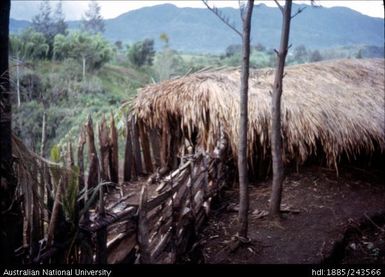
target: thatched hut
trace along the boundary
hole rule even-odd
[[[384,59],[351,60],[345,59],[286,67],[282,100],[282,118],[284,149],[284,158],[285,162],[294,161],[301,164],[311,156],[321,153],[329,166],[336,166],[339,158],[346,155],[349,159],[363,152],[383,151],[385,147]],[[163,136],[163,144],[168,142],[169,148],[176,144],[181,146],[184,138],[210,152],[214,148],[222,129],[226,136],[235,160],[237,153],[239,114],[240,69],[226,69],[224,70],[200,72],[146,87],[140,90],[134,104],[133,114],[145,127],[158,129]],[[274,69],[251,70],[249,90],[248,150],[251,168],[261,165],[255,164],[269,160],[271,123],[271,95],[274,73]]]

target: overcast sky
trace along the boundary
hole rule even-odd
[[[186,7],[205,8],[204,4],[199,0],[189,1],[143,1],[122,0],[118,1],[98,1],[101,7],[102,16],[106,19],[115,17],[125,12],[147,6],[157,5],[165,3],[171,3],[179,7]],[[384,8],[382,0],[350,1],[325,1],[319,0],[315,2],[324,7],[344,6],[355,10],[361,13],[374,17],[384,18]],[[40,1],[28,1],[12,0],[11,9],[11,18],[30,20],[39,11]],[[88,1],[63,1],[63,9],[66,16],[66,20],[76,20],[81,19],[81,17],[88,5]],[[225,1],[210,1],[218,7],[231,7],[238,8],[238,0],[229,0]],[[275,6],[274,1],[255,1],[255,4],[263,3],[269,6]],[[304,3],[308,4],[311,2],[309,1],[295,1],[295,3]],[[57,1],[52,1],[54,6]]]

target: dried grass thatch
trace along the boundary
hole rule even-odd
[[[384,59],[368,59],[366,60],[338,60],[286,67],[282,100],[282,119],[285,161],[295,160],[300,163],[304,162],[309,156],[318,152],[317,147],[321,146],[329,165],[335,165],[342,153],[350,157],[364,151],[371,152],[378,148],[382,151],[385,149],[384,76]],[[180,125],[182,134],[189,139],[194,131],[198,133],[198,144],[210,151],[214,148],[222,127],[229,140],[235,158],[237,152],[239,117],[240,70],[228,69],[214,72],[202,72],[142,88],[133,106],[133,114],[150,127],[162,128],[164,121],[176,120]],[[271,95],[274,73],[274,69],[264,69],[251,72],[249,96],[249,127],[248,131],[249,143],[248,149],[251,160],[256,155],[263,157],[270,151],[271,113]]]

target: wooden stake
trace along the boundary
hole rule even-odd
[[[104,181],[110,181],[109,166],[109,159],[110,145],[109,134],[109,130],[107,126],[106,120],[104,115],[102,115],[102,117],[101,122],[98,129],[99,137],[99,141],[100,163],[100,171],[101,179]]]
[[[83,127],[80,127],[80,132],[78,144],[77,156],[79,171],[79,175],[78,179],[79,185],[79,191],[83,189],[85,184],[84,177],[84,146],[86,142],[85,132]]]
[[[119,182],[119,171],[118,150],[118,137],[113,114],[111,112],[110,123],[111,127],[110,132],[110,154],[111,152],[110,161],[110,173],[111,181],[116,184],[120,183]]]
[[[123,182],[127,182],[131,180],[131,175],[133,164],[133,157],[131,140],[131,130],[130,125],[128,119],[128,115],[125,116],[126,134],[125,150],[124,167]]]
[[[136,123],[134,118],[132,118],[131,121],[132,140],[132,144],[133,148],[135,170],[137,175],[141,175],[143,174],[143,170],[141,157],[141,153],[139,139],[139,134],[138,127]]]
[[[142,186],[142,188],[140,198],[140,203],[138,213],[138,237],[140,256],[140,263],[143,264],[150,264],[151,262],[151,256],[149,246],[149,238],[147,220],[147,213],[146,209],[147,197],[148,192],[147,189],[147,183]]]
[[[150,131],[150,137],[149,135],[150,140],[150,144],[151,146],[154,163],[155,168],[159,168],[161,166],[160,149],[160,137],[157,129],[153,128]]]
[[[161,164],[162,168],[168,168],[168,157],[167,159],[168,154],[167,154],[169,149],[168,144],[168,137],[169,127],[168,122],[169,121],[165,120],[162,125],[162,129],[161,146],[160,159],[161,157]]]
[[[147,174],[149,174],[153,172],[152,159],[151,160],[150,146],[148,138],[148,135],[143,124],[144,123],[140,121],[139,123],[138,121],[140,139],[142,146],[142,150],[143,154],[144,162],[146,169]]]
[[[89,169],[87,183],[87,187],[90,188],[96,187],[99,181],[99,162],[95,146],[94,139],[94,134],[92,120],[91,116],[88,116],[88,121],[86,125],[89,154]]]

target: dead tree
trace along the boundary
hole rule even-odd
[[[240,130],[238,154],[238,167],[239,175],[240,197],[239,220],[239,228],[238,235],[242,238],[247,238],[248,224],[249,197],[248,188],[247,153],[248,113],[248,92],[249,72],[250,50],[250,39],[251,19],[253,10],[254,2],[253,0],[249,0],[246,7],[246,11],[242,19],[243,23],[243,32],[242,36],[243,40],[242,45],[242,55],[241,78],[240,105]]]
[[[240,194],[239,223],[238,235],[240,239],[247,238],[248,224],[249,197],[248,188],[248,182],[247,153],[247,141],[248,119],[248,89],[249,71],[250,49],[250,39],[251,19],[254,5],[254,1],[252,0],[247,1],[246,7],[241,7],[241,16],[243,24],[243,29],[242,33],[236,29],[237,28],[215,8],[210,7],[207,0],[202,0],[209,10],[213,12],[217,17],[234,31],[242,37],[242,55],[241,78],[240,103],[240,118],[238,154],[238,161],[239,183]]]
[[[284,178],[284,171],[282,155],[283,151],[281,129],[281,99],[284,73],[285,61],[288,50],[289,35],[290,31],[292,0],[286,0],[284,7],[281,6],[277,0],[276,2],[283,16],[281,34],[280,47],[279,51],[275,50],[276,52],[278,61],[276,67],[272,98],[272,122],[271,143],[273,176],[272,187],[272,191],[269,211],[271,217],[275,218],[280,217],[280,209],[282,194],[282,186]]]

